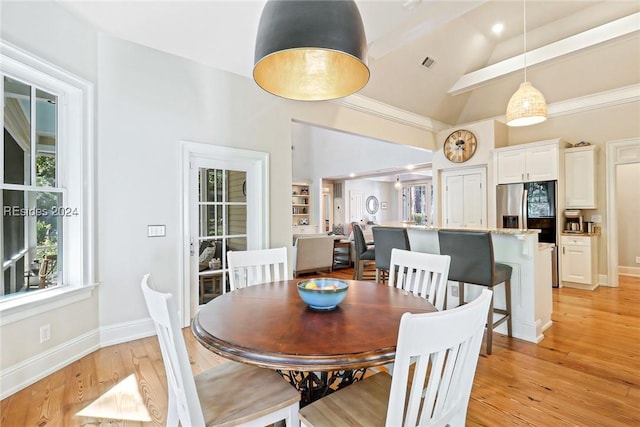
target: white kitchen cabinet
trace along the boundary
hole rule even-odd
[[[593,289],[597,286],[597,236],[587,236],[583,235],[575,236],[562,235],[560,240],[561,246],[560,254],[561,258],[561,279],[564,286],[577,287],[584,287],[582,286],[575,286],[575,284],[587,285],[586,288]]]
[[[590,146],[570,148],[564,151],[564,156],[565,208],[593,209],[597,208],[596,175],[596,156],[597,146],[589,145]]]
[[[476,168],[463,171],[450,171],[443,173],[443,219],[442,223],[443,227],[452,228],[470,228],[479,229],[486,228],[486,171],[482,168]]]
[[[498,184],[504,184],[526,182],[558,180],[558,167],[559,147],[558,140],[553,140],[553,142],[540,144],[540,143],[527,144],[519,147],[509,147],[496,150],[496,156],[497,178]]]

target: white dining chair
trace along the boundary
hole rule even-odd
[[[231,251],[227,252],[227,262],[229,270],[229,279],[231,291],[248,286],[263,283],[289,279],[287,252],[286,247],[278,248],[256,250],[238,251]]]
[[[470,396],[492,292],[485,288],[480,296],[468,304],[444,311],[416,314],[406,313],[401,317],[396,352],[395,371],[393,377],[385,372],[375,374],[320,399],[302,408],[299,413],[302,424],[309,427],[328,426],[366,426],[381,425],[397,427],[402,426],[464,426]]]
[[[275,371],[251,365],[229,361],[210,369],[194,377],[178,317],[178,311],[171,294],[156,291],[150,288],[150,274],[143,276],[141,286],[148,309],[156,329],[166,373],[168,389],[168,409],[166,426],[188,426],[192,427],[211,426],[265,426],[284,420],[287,426],[299,426],[298,414],[300,394]]]
[[[418,296],[425,298],[439,310],[445,309],[447,283],[451,257],[447,255],[432,254],[392,248],[391,255],[388,285],[408,291]]]

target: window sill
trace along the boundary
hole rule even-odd
[[[29,296],[18,298],[0,303],[0,326],[4,326],[27,318],[90,298],[98,284],[81,287],[74,287],[64,286],[58,287]]]

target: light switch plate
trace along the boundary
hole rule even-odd
[[[600,215],[592,215],[591,218],[591,222],[596,223],[601,223],[602,221],[602,216]]]
[[[166,235],[166,226],[164,225],[148,225],[148,237],[161,237]]]

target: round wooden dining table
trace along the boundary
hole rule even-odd
[[[298,297],[297,279],[251,286],[227,293],[212,300],[198,311],[191,325],[192,332],[199,342],[215,353],[229,359],[277,370],[302,393],[303,404],[364,377],[366,369],[394,361],[400,318],[404,312],[420,313],[437,311],[435,307],[425,299],[403,290],[372,282],[347,280],[349,287],[346,299],[333,311],[317,311],[310,308]]]

